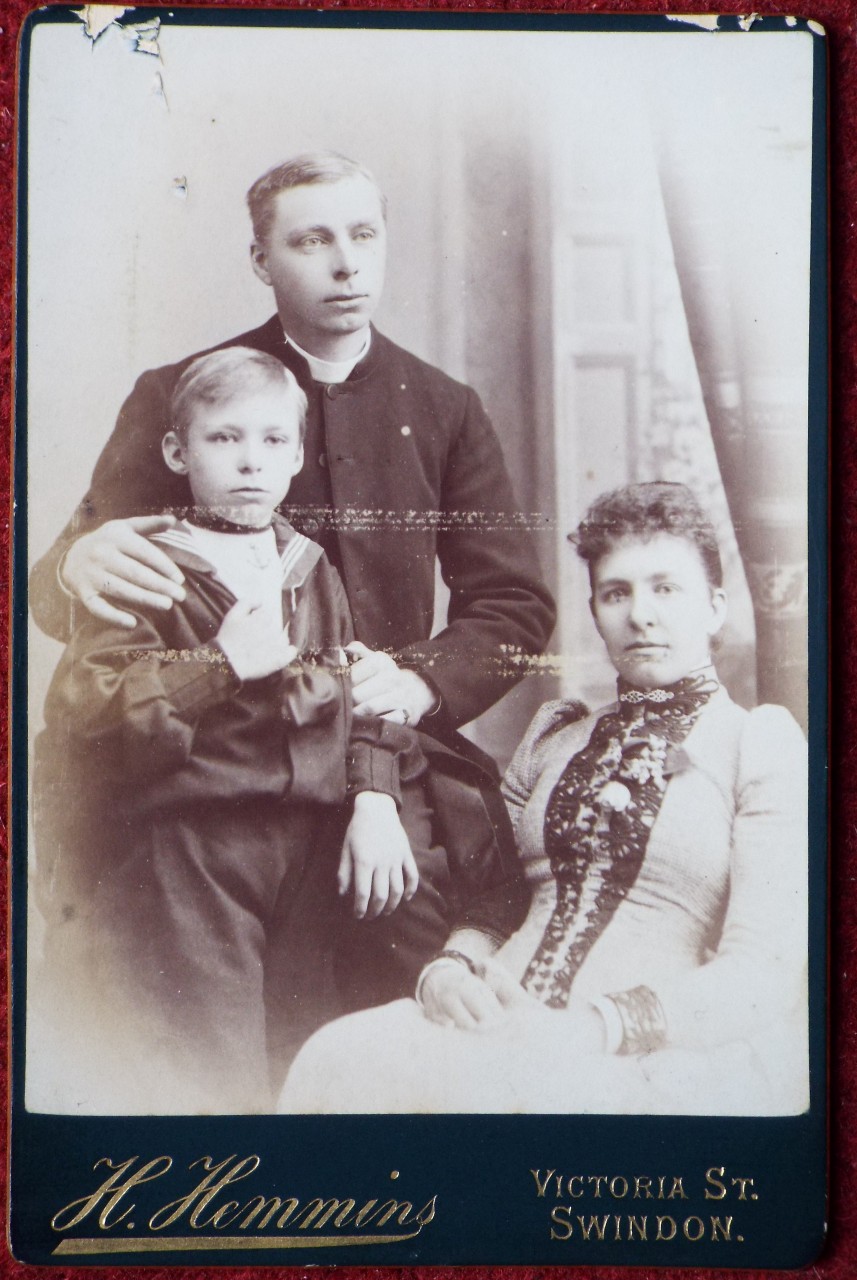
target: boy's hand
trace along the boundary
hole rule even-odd
[[[390,795],[372,792],[361,792],[355,797],[354,810],[344,841],[338,874],[338,888],[342,896],[354,885],[354,913],[356,917],[373,919],[382,913],[391,914],[403,899],[409,900],[418,889],[419,875],[406,833],[400,822],[395,802]]]
[[[178,568],[164,552],[148,539],[149,535],[174,527],[175,519],[171,516],[149,516],[110,520],[90,533],[81,536],[69,548],[62,562],[60,575],[63,586],[81,601],[92,614],[103,621],[129,628],[136,626],[136,617],[111,603],[168,610],[173,602],[184,600],[183,576]]]
[[[216,638],[238,678],[243,681],[259,679],[285,668],[298,655],[295,646],[289,643],[287,631],[267,614],[256,601],[243,600],[237,602],[224,617]]]

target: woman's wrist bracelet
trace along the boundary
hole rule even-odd
[[[481,976],[477,965],[474,960],[463,952],[453,949],[443,949],[434,959],[435,961],[445,959],[452,960],[467,967],[474,976]]]
[[[607,994],[605,999],[612,1003],[618,1013],[622,1028],[621,1042],[614,1051],[622,1055],[648,1054],[664,1048],[667,1042],[667,1025],[665,1013],[656,994],[648,987],[642,985],[625,991]],[[610,1040],[610,1026],[608,1022],[608,1044]],[[597,1007],[603,1012],[600,1001]]]

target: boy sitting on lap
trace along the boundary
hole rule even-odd
[[[293,1052],[313,1029],[340,1011],[331,957],[338,896],[353,890],[355,915],[372,920],[413,897],[420,881],[412,846],[436,868],[423,892],[441,904],[446,855],[436,845],[421,783],[427,766],[413,731],[381,719],[352,717],[346,653],[353,634],[344,589],[321,549],[275,513],[302,464],[306,397],[281,361],[255,350],[233,347],[200,357],[187,368],[172,397],[172,428],[162,441],[166,465],[189,479],[195,505],[173,528],[155,536],[184,575],[185,599],[166,612],[140,612],[134,631],[84,617],[76,628],[47,695],[44,732],[37,743],[35,802],[42,907],[47,919],[46,968],[55,1014],[63,1013],[79,1048],[73,1107],[81,1111],[236,1112],[267,1110]],[[449,922],[440,910],[419,944],[427,952],[440,945]]]

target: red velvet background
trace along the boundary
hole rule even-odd
[[[850,771],[857,763],[857,699],[849,695],[848,674],[857,669],[857,413],[857,25],[857,0],[816,0],[801,13],[824,24],[829,36],[831,120],[830,126],[832,367],[831,478],[832,640],[832,751],[833,815],[831,849],[831,1152],[829,1241],[817,1263],[796,1273],[691,1269],[679,1273],[689,1280],[712,1280],[727,1275],[748,1277],[804,1276],[819,1280],[850,1280],[857,1275],[857,811],[857,780]],[[1,0],[0,7],[0,339],[2,366],[0,377],[0,488],[8,495],[10,481],[14,268],[15,79],[18,37],[22,21],[33,5],[27,0]],[[344,11],[366,9],[572,13],[745,12],[749,6],[727,0],[719,5],[683,0],[673,7],[659,0],[644,4],[629,0],[564,0],[474,0],[448,3],[429,0],[402,0],[397,6],[381,0],[313,0],[313,7]],[[619,1280],[623,1275],[655,1280],[678,1273],[659,1268],[353,1268],[347,1269],[348,1280],[496,1280],[537,1280],[564,1272],[584,1280]],[[211,1268],[50,1268],[26,1266],[13,1261],[6,1245],[0,1243],[0,1276],[22,1280],[27,1277],[55,1280],[119,1280],[136,1276],[154,1280],[183,1280],[204,1275]],[[219,1268],[213,1273],[225,1280],[305,1279],[307,1268],[244,1268]],[[9,520],[4,506],[0,529],[4,552],[0,581],[0,634],[6,636]],[[8,884],[6,803],[0,806],[0,889],[5,903]],[[0,1211],[5,1231],[6,1131],[0,1125],[0,1175],[4,1190]],[[757,0],[754,9],[762,15],[783,13],[785,5]],[[2,646],[0,675],[7,686],[9,648]],[[217,6],[264,7],[255,0],[226,0]],[[6,960],[6,912],[0,913],[0,947]],[[335,1275],[331,1268],[313,1269],[319,1280]],[[5,1094],[7,1062],[0,1062],[0,1080]],[[5,736],[8,717],[0,713],[0,731]],[[304,8],[299,2],[275,7]]]

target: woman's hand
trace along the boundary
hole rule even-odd
[[[431,963],[424,971],[419,986],[419,1001],[427,1017],[440,1025],[454,1026],[462,1030],[483,1030],[495,1025],[503,1018],[504,1009],[500,999],[484,977],[474,975],[461,961],[442,957]]]
[[[487,956],[475,964],[479,973],[473,974],[461,961],[442,956],[425,968],[419,987],[419,999],[427,1017],[443,1025],[453,1025],[462,1030],[485,1030],[497,1026],[516,1008],[534,1005],[537,1012],[544,1008],[526,992],[502,964]]]

